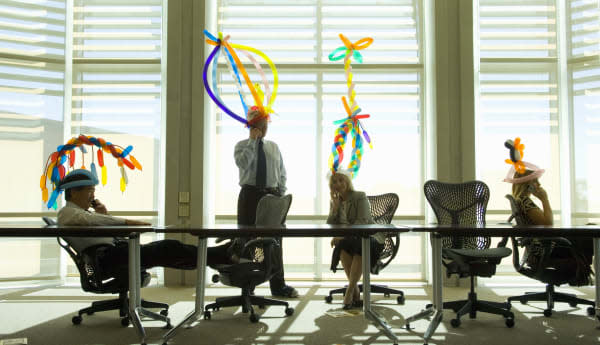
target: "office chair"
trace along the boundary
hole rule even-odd
[[[511,249],[502,247],[490,249],[490,238],[486,236],[473,237],[459,236],[447,236],[442,239],[442,254],[447,271],[447,275],[457,274],[461,277],[470,276],[470,291],[466,300],[446,302],[442,303],[444,309],[452,309],[456,313],[456,318],[451,320],[451,326],[458,327],[461,323],[460,317],[468,313],[471,318],[475,318],[478,311],[502,315],[504,316],[506,326],[510,328],[514,326],[514,314],[509,311],[510,307],[508,303],[501,303],[478,300],[474,287],[474,276],[489,277],[493,276],[501,259],[511,254]],[[423,191],[437,218],[439,225],[485,225],[485,213],[490,194],[487,185],[480,181],[453,184],[430,180],[425,183]]]
[[[130,321],[129,317],[128,294],[128,276],[103,278],[96,253],[100,245],[111,245],[113,238],[111,237],[104,238],[90,237],[58,237],[57,240],[59,244],[69,255],[76,265],[79,272],[81,286],[84,291],[99,294],[117,294],[120,296],[115,299],[96,301],[89,307],[79,310],[77,315],[72,317],[72,324],[79,325],[82,321],[82,314],[92,315],[97,312],[113,310],[119,310],[122,326],[127,327]],[[148,301],[141,299],[141,306],[145,308],[159,308],[163,310],[159,313],[167,317],[169,304]],[[141,274],[141,286],[144,287],[150,283],[151,277],[148,272],[144,271]],[[48,225],[57,225],[56,221],[48,217],[42,217],[43,221]],[[170,328],[169,322],[166,327]]]
[[[371,211],[371,215],[376,224],[391,224],[395,212],[399,203],[398,195],[394,193],[389,193],[381,195],[373,196],[368,196]],[[377,274],[391,262],[397,254],[399,247],[400,238],[399,233],[388,233],[386,237],[383,250],[380,254],[379,259],[376,263],[371,263],[371,274]],[[397,304],[405,304],[405,299],[403,291],[393,289],[383,285],[379,285],[371,284],[371,293],[382,293],[386,298],[393,294],[398,294],[397,299]],[[331,303],[333,299],[333,294],[340,294],[345,295],[348,286],[332,290],[331,289],[325,299],[326,303]],[[359,287],[361,294],[363,291],[363,285],[359,283]]]
[[[294,311],[287,302],[253,295],[253,291],[256,286],[269,280],[277,271],[279,263],[278,259],[280,247],[277,241],[272,238],[259,238],[250,240],[243,245],[239,263],[220,265],[215,266],[219,273],[217,278],[213,277],[213,282],[221,281],[225,285],[242,288],[240,296],[218,297],[215,302],[205,306],[204,319],[209,320],[211,316],[210,309],[217,311],[222,307],[241,306],[244,313],[250,312],[250,321],[254,323],[258,322],[260,318],[255,312],[252,306],[257,305],[261,309],[268,305],[278,305],[285,306],[285,315],[290,316]],[[256,226],[278,226],[284,224],[292,199],[292,195],[281,196],[267,195],[258,202],[256,217]]]
[[[582,255],[577,249],[567,238],[562,237],[540,238],[520,238],[510,237],[513,248],[513,266],[518,273],[546,284],[545,292],[527,292],[523,295],[509,297],[507,302],[518,301],[525,305],[531,301],[547,301],[547,308],[543,313],[547,318],[552,315],[555,302],[567,302],[571,307],[575,307],[579,304],[588,305],[587,312],[589,316],[595,316],[595,302],[579,298],[572,294],[556,292],[554,287],[571,282],[576,278],[576,270],[560,269],[552,254],[554,250],[561,249],[569,252],[574,259]],[[509,222],[514,219],[518,225],[528,225],[527,219],[512,195],[505,195],[510,203],[512,213]],[[523,256],[520,260],[519,247],[524,249]],[[535,260],[527,260],[531,255],[536,256]],[[531,267],[532,262],[536,263],[535,267]]]

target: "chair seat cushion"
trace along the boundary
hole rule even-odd
[[[477,249],[455,249],[445,248],[444,251],[448,251],[461,256],[469,258],[503,258],[512,255],[512,252],[510,248],[492,248],[479,250]]]
[[[260,263],[252,262],[248,262],[244,263],[240,263],[231,265],[219,265],[215,267],[219,272],[220,280],[223,284],[230,286],[234,286],[242,288],[249,286],[255,286],[267,280],[265,276],[265,271]]]

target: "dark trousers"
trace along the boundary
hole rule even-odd
[[[256,221],[256,212],[259,200],[269,192],[250,186],[243,186],[240,191],[238,199],[237,214],[237,223],[241,225],[254,225]],[[280,237],[275,239],[279,242],[279,248],[275,254],[277,259],[279,268],[270,280],[270,286],[271,292],[280,291],[285,285],[282,250],[282,238]]]
[[[153,242],[147,244],[141,245],[140,252],[140,257],[141,269],[144,270],[154,267],[165,267],[190,270],[196,268],[197,260],[197,247],[194,245],[184,244],[176,240],[167,239]],[[105,278],[112,277],[127,277],[128,267],[128,245],[126,241],[121,241],[112,246],[105,246],[96,250],[99,262]],[[227,252],[228,244],[219,246],[209,247],[207,251],[207,265],[225,264],[230,263],[229,256]]]

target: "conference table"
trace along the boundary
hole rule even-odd
[[[409,232],[426,233],[430,235],[431,248],[433,301],[432,306],[417,314],[406,319],[407,324],[427,317],[432,317],[424,338],[426,345],[433,335],[443,317],[442,272],[442,238],[446,236],[532,237],[593,237],[594,257],[593,262],[594,272],[600,272],[600,225],[578,226],[511,226],[506,224],[479,226],[447,226],[427,225],[423,226],[365,225],[292,225],[276,227],[241,226],[235,225],[185,226],[100,226],[96,227],[64,226],[38,226],[0,225],[0,237],[105,237],[110,236],[127,238],[129,251],[129,316],[142,344],[146,344],[146,334],[141,321],[142,317],[164,321],[169,325],[169,318],[142,308],[141,299],[140,234],[149,232],[164,233],[188,233],[198,238],[198,253],[195,307],[182,321],[163,336],[163,342],[167,343],[184,325],[190,325],[203,316],[207,243],[207,238],[220,237],[228,238],[239,237],[330,237],[343,236],[349,233],[362,237],[363,251],[362,261],[363,269],[363,285],[364,313],[365,317],[379,327],[388,338],[397,344],[398,338],[387,323],[371,309],[370,292],[370,253],[369,236],[379,232],[391,232],[404,233]],[[596,315],[600,321],[600,284],[596,276],[595,283],[595,301]]]
[[[146,334],[141,321],[142,317],[166,322],[168,328],[171,322],[168,317],[159,314],[146,309],[141,306],[141,276],[140,253],[140,235],[143,233],[155,232],[155,228],[151,226],[97,226],[91,227],[87,226],[27,225],[0,225],[0,237],[114,237],[126,238],[128,242],[129,286],[129,316],[134,328],[138,334],[141,344],[146,344]]]
[[[425,345],[431,339],[443,317],[443,297],[442,292],[443,288],[442,249],[442,238],[448,236],[470,236],[509,237],[543,237],[547,238],[554,237],[593,237],[594,256],[593,261],[594,272],[600,272],[600,225],[574,226],[514,226],[506,224],[495,224],[474,226],[428,225],[411,227],[410,232],[416,232],[429,233],[431,242],[432,278],[433,302],[431,306],[405,320],[408,329],[410,323],[425,318],[432,318],[424,335]],[[595,280],[595,301],[596,315],[600,321],[600,284],[596,275]]]
[[[204,298],[207,244],[207,239],[213,237],[228,238],[243,237],[341,237],[350,234],[361,237],[363,250],[362,260],[363,276],[363,309],[365,318],[371,321],[383,331],[394,344],[398,344],[398,338],[383,318],[371,309],[370,292],[370,236],[379,232],[395,232],[400,233],[410,231],[409,227],[389,225],[372,224],[358,225],[319,225],[311,224],[303,225],[271,226],[243,226],[235,224],[219,225],[196,227],[186,227],[176,226],[156,227],[155,231],[161,233],[187,233],[198,237],[198,253],[195,307],[183,320],[163,336],[163,344],[167,343],[182,327],[190,325],[201,318],[204,314]]]

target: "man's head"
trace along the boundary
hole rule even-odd
[[[94,191],[95,193],[95,187],[98,183],[98,179],[90,172],[84,169],[77,169],[72,171],[61,181],[57,187],[63,189],[65,192],[65,199],[72,202],[85,209],[88,209],[95,198]]]
[[[267,133],[268,127],[268,117],[257,108],[254,107],[248,111],[248,115],[247,117],[250,129],[255,128],[259,129],[262,133],[261,137],[265,137]]]

